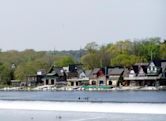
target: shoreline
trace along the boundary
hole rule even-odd
[[[43,86],[38,86],[34,88],[26,87],[5,87],[0,89],[0,91],[166,91],[166,86],[152,87],[154,86],[142,87],[138,86],[126,87],[115,87],[108,89],[97,88],[93,88],[85,89],[87,90],[80,88],[82,87],[67,87],[57,88],[54,86],[50,85],[47,85]]]

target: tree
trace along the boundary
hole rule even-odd
[[[155,59],[159,59],[159,54],[160,56],[159,52],[160,48],[160,38],[150,38],[146,39],[141,42],[140,49],[141,56],[144,56],[148,62],[149,61],[152,59],[153,61]]]
[[[61,56],[63,57],[59,57],[59,59],[55,60],[54,64],[59,67],[64,67],[69,65],[70,64],[74,64],[75,63],[73,58],[70,56]]]
[[[164,42],[160,44],[160,58],[162,59],[166,59],[166,42]]]
[[[122,54],[130,54],[131,52],[132,47],[131,49],[132,45],[132,42],[128,40],[123,40],[125,41],[119,41],[115,44],[118,49],[121,55]]]
[[[89,53],[81,57],[81,62],[85,67],[87,69],[93,69],[97,67],[100,67],[100,63],[101,64],[99,55],[96,53]]]
[[[95,67],[100,67],[101,61],[99,53],[99,52],[98,48],[99,49],[98,45],[94,42],[90,42],[92,43],[89,43],[85,46],[86,54],[81,57],[81,62],[84,66],[85,64],[85,68],[90,69],[97,68]]]
[[[90,42],[92,43],[88,43],[85,47],[85,50],[89,53],[95,53],[98,49],[98,44],[95,42]]]
[[[125,41],[117,41],[117,42],[113,44],[109,44],[107,47],[107,52],[108,50],[111,56],[111,60],[112,59],[119,55],[120,54],[132,54],[133,53],[132,48],[132,42],[128,40],[123,40]]]
[[[141,58],[137,56],[133,55],[123,54],[119,54],[119,55],[112,59],[111,63],[113,64],[111,65],[118,66],[131,67],[132,65],[136,63],[141,62]]]
[[[16,69],[15,70],[14,74],[16,79],[21,81],[25,81],[27,76],[31,75],[35,75],[38,70],[41,69],[46,69],[46,71],[49,67],[47,63],[40,61],[32,61],[22,64],[18,65]]]
[[[101,65],[100,63],[101,67],[110,66],[110,63],[111,55],[107,48],[107,46],[101,46],[100,51],[99,49],[99,54]]]
[[[0,63],[0,84],[10,84],[10,73],[11,69],[10,71],[10,66],[6,64]]]

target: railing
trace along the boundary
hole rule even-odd
[[[156,77],[149,76],[151,77],[124,77],[124,80],[156,80],[162,78],[158,76],[157,77],[155,76]]]

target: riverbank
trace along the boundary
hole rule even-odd
[[[143,87],[139,86],[135,86],[121,87],[115,87],[107,88],[99,87],[95,88],[89,87],[91,88],[86,88],[86,89],[82,87],[65,87],[57,88],[56,86],[52,85],[42,85],[44,86],[31,87],[5,87],[0,89],[0,91],[75,91],[73,90],[78,91],[126,91],[130,90],[137,91],[137,90],[148,91],[154,90],[155,91],[162,90],[166,90],[166,86],[160,86],[156,87],[152,86],[147,86]]]

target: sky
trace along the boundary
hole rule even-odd
[[[141,39],[151,37],[161,37],[162,39],[166,39],[166,0],[0,0],[0,47],[3,51],[12,50],[18,50],[33,49],[38,51],[43,50],[76,50],[82,48],[84,48],[87,43],[91,42],[95,42],[101,45],[127,39]]]

